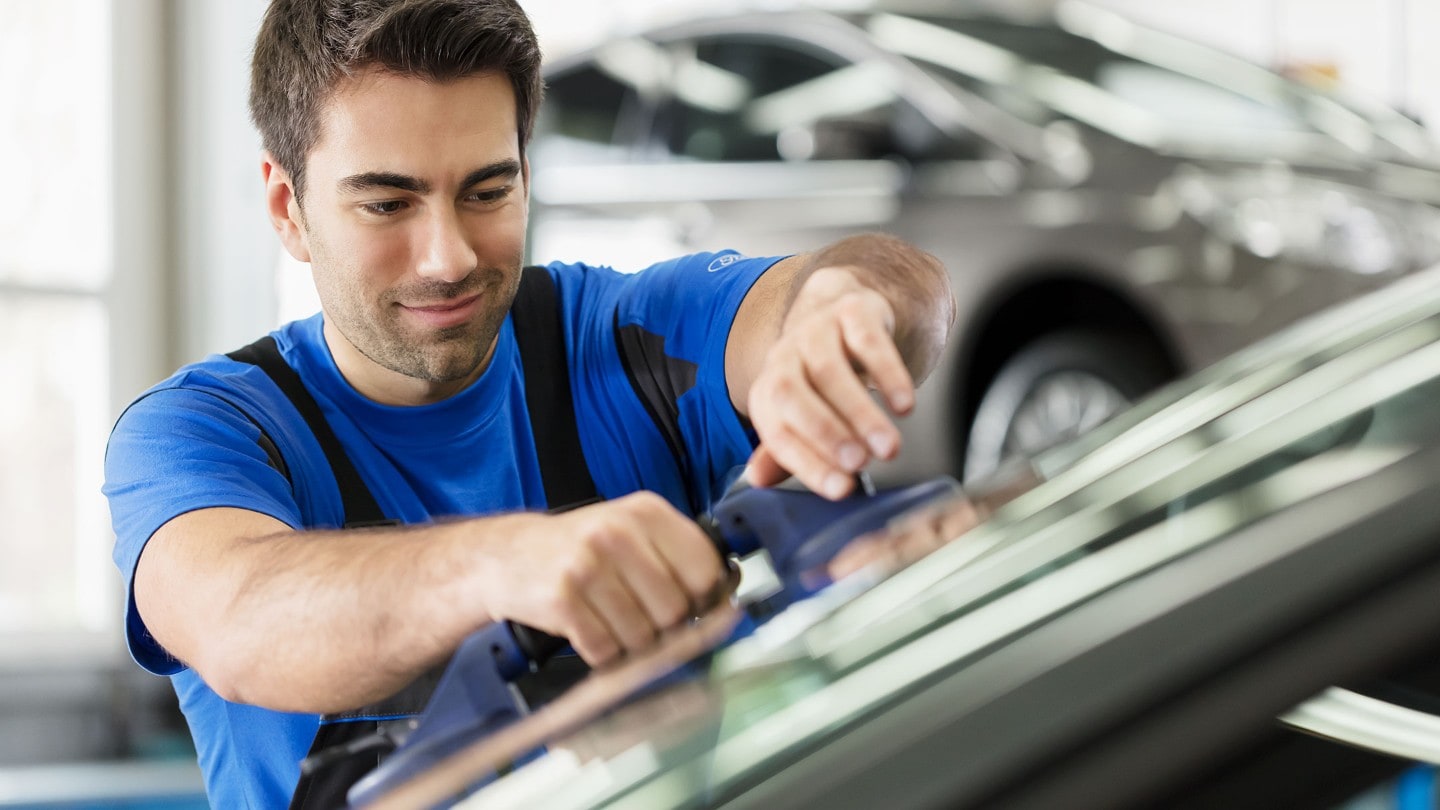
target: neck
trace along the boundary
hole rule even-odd
[[[493,357],[498,337],[492,339],[483,358],[473,371],[461,378],[453,380],[435,381],[410,376],[380,365],[362,353],[326,318],[323,325],[323,335],[328,348],[343,378],[362,396],[381,405],[407,407],[431,404],[448,398],[462,391],[476,381],[486,370]]]

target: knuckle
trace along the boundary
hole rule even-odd
[[[605,531],[597,533],[591,537],[586,545],[588,564],[598,569],[603,565],[603,561],[625,554],[634,541],[636,522],[643,519],[643,513],[631,506],[632,514],[628,520],[617,520],[607,526]]]
[[[867,293],[854,296],[845,302],[845,308],[841,311],[847,327],[871,330],[878,329],[888,331],[891,318],[891,308],[887,300],[877,293],[867,291]]]
[[[608,638],[592,638],[583,643],[577,644],[583,658],[592,665],[601,665],[609,662],[617,658],[621,651],[618,645]]]
[[[590,553],[590,549],[586,548],[573,555],[567,560],[563,573],[562,580],[566,589],[566,597],[569,598],[571,594],[585,591],[599,579],[601,566],[597,555]]]
[[[647,622],[637,621],[627,624],[622,632],[622,640],[625,650],[632,652],[642,650],[653,644],[656,637],[655,629]]]
[[[673,599],[667,600],[666,604],[659,609],[657,617],[663,627],[669,627],[677,625],[688,617],[689,611],[688,601],[681,599],[677,593]]]
[[[547,589],[540,597],[540,610],[554,621],[568,628],[573,624],[574,602],[573,593],[563,581]]]
[[[817,352],[811,361],[810,366],[813,372],[822,379],[829,379],[846,374],[853,374],[853,370],[848,360],[842,357],[836,352],[827,351],[825,352]]]
[[[872,290],[862,289],[850,292],[837,301],[837,307],[842,317],[854,321],[862,320],[870,318],[877,314],[877,309],[884,299]]]
[[[559,589],[548,589],[543,593],[537,595],[536,606],[539,613],[544,616],[557,620],[563,619],[566,603]]]
[[[873,354],[887,349],[891,339],[883,332],[866,325],[855,330],[851,342],[852,347],[861,354]]]
[[[697,570],[688,585],[692,597],[697,598],[709,597],[721,584],[723,573],[723,569],[717,566]],[[682,612],[688,612],[689,604],[681,606]]]
[[[812,426],[813,434],[819,444],[833,452],[838,452],[840,446],[851,439],[850,433],[837,421],[831,418],[816,419]]]
[[[796,382],[793,377],[786,375],[776,375],[766,380],[762,385],[762,395],[775,399],[782,399],[791,397],[796,391]]]
[[[646,514],[665,509],[669,504],[664,498],[651,491],[643,490],[635,493],[628,497],[628,504],[637,514]]]

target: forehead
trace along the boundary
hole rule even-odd
[[[440,182],[448,172],[466,173],[478,165],[508,158],[519,159],[517,113],[513,88],[507,76],[491,71],[441,83],[371,68],[340,80],[320,111],[318,136],[307,160],[307,173],[345,176],[360,171],[392,171]]]

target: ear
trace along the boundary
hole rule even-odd
[[[308,244],[308,238],[299,204],[296,200],[292,181],[288,174],[271,153],[265,150],[262,154],[262,175],[265,185],[267,212],[271,222],[287,251],[298,261],[307,263],[311,260]]]

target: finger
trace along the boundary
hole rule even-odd
[[[905,527],[897,539],[898,555],[903,562],[908,563],[925,555],[948,542],[950,538],[945,534],[942,522],[942,515],[939,511],[926,509]]]
[[[807,361],[796,361],[776,363],[756,390],[758,400],[752,410],[762,438],[767,437],[777,423],[785,425],[789,432],[805,441],[815,453],[826,459],[831,466],[852,474],[863,467],[869,455],[859,436],[818,391],[813,378],[822,374],[855,376],[845,360],[837,337],[827,341],[823,338],[806,341],[807,352],[829,356],[830,361],[818,360],[818,368],[810,368]]]
[[[904,415],[914,407],[915,397],[913,380],[896,345],[895,340],[884,316],[877,312],[879,305],[869,306],[857,304],[843,307],[840,312],[841,331],[847,350],[885,398],[892,411]]]
[[[665,619],[656,626],[667,628],[698,612],[696,608],[709,605],[726,572],[724,562],[711,540],[692,519],[682,514],[656,495],[636,502],[637,517],[645,542],[646,561],[653,567],[646,576],[646,584],[638,586],[632,579],[632,591],[645,586],[665,593],[658,596]]]
[[[953,541],[982,522],[984,516],[977,504],[969,499],[962,496],[939,507],[940,515],[940,532],[947,542]]]
[[[762,443],[755,449],[747,463],[744,475],[746,480],[750,485],[758,487],[768,487],[781,483],[790,477],[790,472],[782,467],[765,444]]]
[[[819,395],[846,423],[847,441],[861,440],[867,451],[862,457],[860,464],[852,467],[849,463],[854,458],[843,458],[837,449],[836,462],[852,472],[859,470],[872,453],[877,458],[890,459],[898,452],[900,441],[899,431],[872,396],[837,343],[834,352],[826,354],[815,352],[816,358],[806,372]]]
[[[768,451],[779,465],[790,472],[809,489],[831,500],[838,500],[849,494],[854,484],[854,476],[835,466],[827,459],[815,452],[804,440],[797,436],[786,427],[782,426],[769,432],[767,439]]]
[[[873,566],[883,566],[890,569],[896,566],[896,555],[891,543],[884,538],[862,538],[848,544],[827,564],[826,571],[832,581],[838,581],[863,569]]]
[[[611,574],[588,583],[583,592],[587,602],[625,653],[634,653],[649,647],[654,643],[658,629],[649,619],[637,598],[618,575]]]
[[[609,628],[586,602],[578,596],[570,601],[567,610],[568,622],[566,626],[545,629],[566,638],[579,656],[590,666],[598,666],[619,657],[622,647]]]
[[[627,564],[616,565],[629,589],[635,596],[654,627],[663,630],[681,623],[696,613],[696,606],[710,595],[722,571],[721,562],[708,540],[692,523],[688,528],[700,535],[698,548],[692,547],[689,537],[679,538],[677,532],[667,537],[663,529],[642,542],[637,542],[632,551],[633,559]]]

